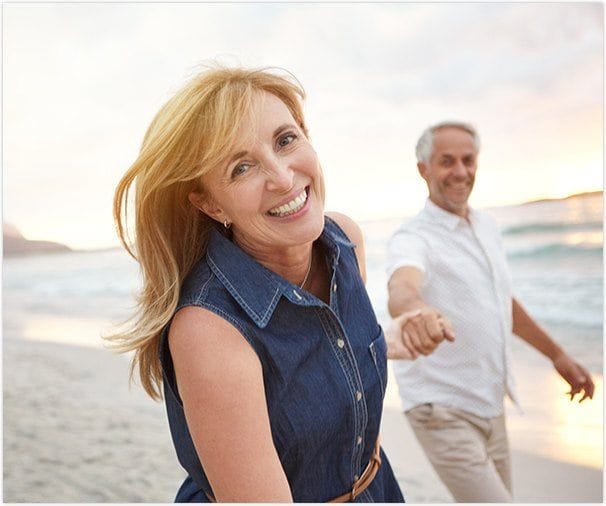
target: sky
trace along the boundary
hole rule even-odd
[[[17,226],[27,239],[59,241],[75,248],[92,249],[118,245],[112,217],[112,199],[116,184],[136,157],[144,132],[160,106],[208,60],[249,67],[272,66],[288,69],[300,80],[307,94],[305,110],[312,141],[324,170],[327,192],[326,209],[345,213],[359,221],[411,216],[421,208],[428,192],[417,172],[414,147],[421,132],[429,125],[445,119],[460,119],[476,125],[482,141],[476,185],[470,203],[477,207],[491,207],[603,188],[603,5],[599,3],[248,3],[16,3],[3,5],[3,220]]]

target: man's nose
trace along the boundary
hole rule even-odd
[[[467,177],[467,168],[465,164],[464,164],[462,160],[457,160],[454,165],[452,170],[455,175],[459,177]]]

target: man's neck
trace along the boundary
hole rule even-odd
[[[439,202],[435,200],[432,196],[429,196],[429,200],[435,205],[445,211],[458,216],[464,219],[469,222],[469,207],[467,202],[461,207],[448,206],[446,203]]]

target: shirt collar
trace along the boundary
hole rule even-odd
[[[316,305],[320,303],[318,299],[259,263],[237,245],[213,228],[211,232],[206,256],[209,267],[231,295],[258,327],[263,328],[267,326],[282,295],[293,303],[299,305]],[[338,264],[341,246],[354,247],[352,243],[339,235],[325,225],[324,229],[319,239],[328,249],[333,270]]]
[[[427,198],[424,208],[424,212],[429,216],[431,220],[444,225],[448,230],[452,231],[461,223],[467,221],[463,217],[445,210],[443,209]],[[469,207],[469,214],[470,222],[473,222],[475,213],[471,207]]]

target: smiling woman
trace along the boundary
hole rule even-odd
[[[342,214],[324,214],[324,180],[318,157],[309,140],[302,112],[303,91],[292,77],[265,70],[213,68],[192,80],[161,109],[149,127],[139,156],[120,182],[115,195],[115,217],[123,244],[140,263],[143,274],[140,306],[130,331],[111,337],[119,351],[135,350],[133,367],[138,367],[143,386],[152,397],[159,398],[162,385],[177,458],[189,474],[177,495],[177,501],[280,502],[399,502],[404,500],[391,468],[378,442],[386,377],[387,344],[365,290],[365,263],[362,233],[355,223]],[[134,187],[135,244],[127,238],[126,207]]]

